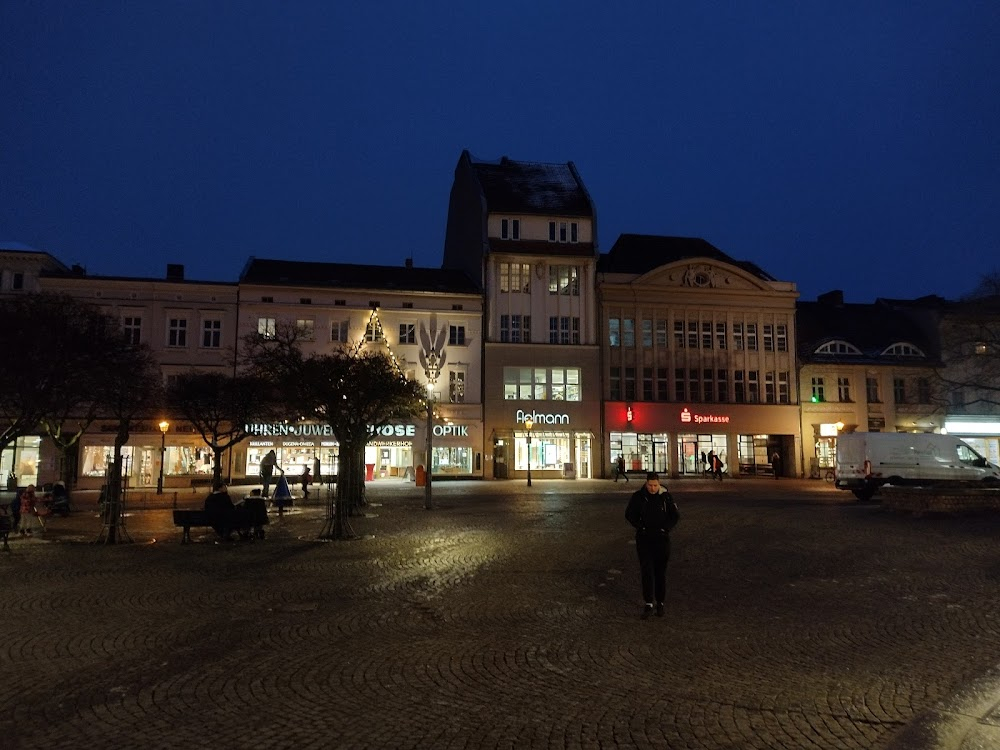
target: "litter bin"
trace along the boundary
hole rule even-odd
[[[366,481],[373,481],[374,477],[374,473],[375,463],[366,463],[366,478],[365,476]]]

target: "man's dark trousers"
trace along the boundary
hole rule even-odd
[[[666,591],[666,570],[670,552],[670,542],[667,536],[639,534],[636,537],[636,545],[641,573],[642,592],[645,602],[664,602]]]

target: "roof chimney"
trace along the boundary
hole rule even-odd
[[[166,279],[169,281],[184,281],[184,264],[167,264]]]

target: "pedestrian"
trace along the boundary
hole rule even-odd
[[[626,466],[623,454],[620,454],[616,462],[616,466],[614,482],[617,483],[619,476],[624,477],[626,484],[629,480],[626,471]]]
[[[275,468],[284,473],[277,464],[277,460],[275,450],[271,449],[261,460],[260,465],[260,473],[263,485],[262,496],[266,498],[269,492],[271,479]]]
[[[704,451],[701,451],[700,454],[703,475],[708,472],[708,462],[706,454]]]
[[[724,465],[718,455],[712,450],[709,454],[710,470],[713,480],[723,481],[722,473]]]
[[[308,465],[304,465],[300,479],[303,495],[304,498],[308,498],[310,493],[309,494],[308,486],[311,482],[312,477]]]
[[[48,514],[47,510],[41,500],[37,498],[34,484],[29,484],[22,493],[20,506],[21,512],[21,535],[32,536],[32,530],[30,526],[33,517],[43,534],[45,530],[45,526],[44,517]]]
[[[247,538],[248,524],[244,523],[244,514],[239,513],[228,492],[228,487],[224,484],[217,484],[206,498],[204,502],[204,510],[208,516],[209,522],[219,538],[225,541],[234,541],[233,535],[234,531],[239,531],[241,537]]]
[[[777,449],[775,449],[772,454],[770,459],[773,475],[775,480],[779,479],[781,472],[781,458]]]
[[[641,586],[644,603],[641,618],[646,619],[655,611],[657,616],[663,617],[666,588],[666,569],[670,554],[670,541],[669,534],[679,521],[679,512],[671,494],[660,485],[658,473],[651,472],[646,475],[645,484],[630,497],[624,516],[635,529],[636,546],[641,575]]]

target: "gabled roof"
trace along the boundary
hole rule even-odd
[[[842,297],[823,295],[819,301],[797,301],[796,306],[796,332],[798,353],[801,360],[812,362],[832,361],[866,363],[893,361],[927,365],[937,361],[939,354],[936,342],[914,316],[913,307],[905,301],[878,300],[872,304],[842,303]],[[861,355],[831,354],[816,354],[815,350],[824,343],[837,340],[846,341],[861,350]],[[894,344],[903,342],[916,345],[926,357],[882,355],[883,351]]]
[[[450,269],[292,261],[250,257],[240,276],[240,284],[282,285],[339,288],[360,288],[423,292],[442,292],[479,295],[479,291],[473,283],[463,272]]]
[[[621,234],[608,253],[599,255],[598,272],[611,273],[643,274],[661,266],[686,259],[703,258],[714,260],[738,267],[758,278],[769,282],[777,280],[752,262],[737,260],[700,238],[631,234]]]
[[[594,213],[593,204],[573,163],[547,163],[514,161],[505,156],[498,161],[475,160],[466,150],[463,155],[468,161],[481,187],[489,213],[537,214],[546,215],[592,217]]]

